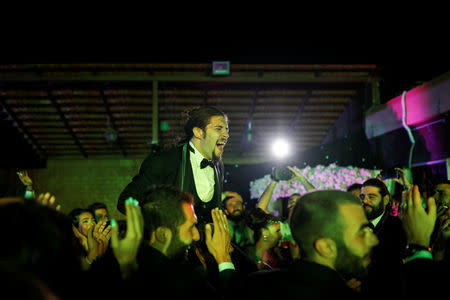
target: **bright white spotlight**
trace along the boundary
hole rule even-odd
[[[279,158],[282,158],[287,156],[290,150],[290,148],[289,144],[286,140],[282,139],[276,139],[272,146],[272,151],[275,156]]]

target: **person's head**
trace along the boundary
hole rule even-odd
[[[372,178],[365,181],[362,186],[361,189],[360,199],[364,209],[366,215],[369,220],[373,220],[380,216],[385,211],[389,204],[391,199],[390,194],[385,184],[380,180],[376,178]]]
[[[3,244],[0,248],[0,262],[6,262],[14,271],[27,273],[38,279],[63,299],[71,298],[78,293],[73,284],[82,274],[80,261],[81,251],[81,246],[75,243],[72,238],[73,234],[70,219],[67,215],[47,206],[40,205],[33,201],[10,203],[0,206],[0,227],[4,229],[2,235]]]
[[[362,186],[363,185],[359,183],[355,183],[347,187],[347,192],[349,192],[353,194],[359,198],[360,196]]]
[[[143,199],[140,203],[142,209],[144,220],[144,227],[149,235],[143,237],[149,241],[150,245],[158,250],[169,258],[173,258],[181,256],[194,241],[198,241],[200,238],[199,232],[196,226],[197,220],[193,206],[193,196],[189,193],[183,191],[176,187],[167,185],[154,185],[145,193]]]
[[[93,214],[97,223],[101,221],[109,221],[110,219],[109,213],[107,207],[104,203],[99,202],[95,202],[88,206],[87,209],[91,211]]]
[[[207,159],[212,160],[220,160],[223,153],[224,148],[229,136],[228,131],[228,119],[227,115],[217,108],[210,106],[201,106],[188,112],[187,119],[184,128],[186,139],[186,141],[192,141],[192,142],[200,153]]]
[[[227,196],[225,198],[222,202],[224,209],[225,207],[224,211],[228,218],[232,220],[240,220],[245,209],[245,205],[241,195],[235,192],[227,192]]]
[[[441,181],[436,184],[435,183],[433,196],[435,199],[436,203],[438,206],[443,205],[449,206],[450,196],[450,180],[444,180],[446,181]]]
[[[358,198],[350,193],[336,190],[319,190],[304,194],[295,205],[289,220],[290,227],[293,237],[300,247],[302,258],[327,266],[344,275],[352,275],[358,277],[365,276],[370,260],[371,249],[379,243],[376,235],[368,228],[369,223]]]
[[[80,233],[86,236],[87,236],[88,229],[92,226],[95,226],[96,222],[93,214],[90,210],[83,208],[76,208],[71,211],[68,214],[72,221],[72,224],[78,229]]]
[[[250,211],[245,217],[245,221],[248,226],[253,230],[254,234],[254,239],[255,243],[262,242],[267,248],[271,248],[276,246],[280,240],[282,236],[280,227],[280,223],[281,219],[265,212],[261,208],[257,208]]]

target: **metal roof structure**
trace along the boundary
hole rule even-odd
[[[365,104],[376,101],[377,65],[370,64],[231,64],[230,76],[212,76],[211,63],[143,63],[127,64],[89,63],[79,64],[0,64],[0,101],[3,119],[15,128],[40,158],[89,158],[105,156],[130,157],[145,157],[154,145],[162,147],[170,145],[183,130],[183,112],[187,109],[201,105],[213,105],[223,110],[229,117],[230,138],[225,148],[224,163],[258,163],[270,160],[269,146],[275,137],[285,136],[290,140],[295,151],[300,152],[321,145],[328,132],[353,100]]]

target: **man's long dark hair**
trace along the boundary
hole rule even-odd
[[[224,112],[217,108],[212,106],[200,106],[185,112],[186,118],[184,128],[184,132],[185,136],[184,137],[183,142],[189,142],[193,135],[193,128],[196,127],[201,128],[203,131],[209,123],[211,116],[224,116],[227,120],[227,116]]]

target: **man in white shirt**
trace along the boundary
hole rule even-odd
[[[191,193],[194,197],[194,205],[199,225],[212,222],[210,210],[221,206],[221,196],[223,188],[223,168],[222,155],[229,136],[228,117],[220,109],[210,106],[200,106],[188,112],[184,128],[184,138],[180,144],[168,150],[150,154],[143,162],[139,172],[125,188],[119,197],[117,209],[125,214],[124,203],[125,199],[132,197],[139,201],[152,184],[167,184],[177,186],[182,190]]]

